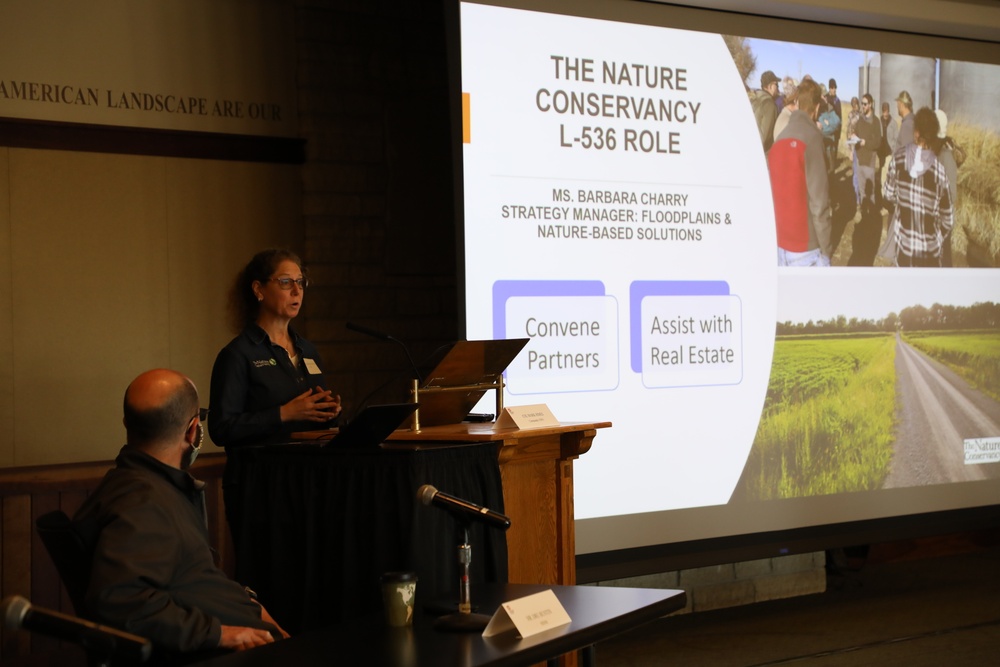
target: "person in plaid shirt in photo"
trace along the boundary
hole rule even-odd
[[[895,234],[896,266],[929,267],[941,267],[943,242],[954,224],[952,199],[949,192],[949,181],[944,168],[936,156],[941,145],[938,119],[933,111],[925,107],[916,112],[914,120],[914,142],[897,148],[889,161],[883,195],[885,204],[892,207],[890,232]]]

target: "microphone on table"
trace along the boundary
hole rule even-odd
[[[130,663],[143,662],[151,656],[152,644],[146,638],[33,605],[26,599],[16,594],[0,600],[0,617],[3,627],[10,630],[23,629],[39,633],[57,639],[74,643],[102,657],[117,658]]]
[[[425,484],[418,489],[417,496],[421,503],[427,506],[434,505],[447,510],[460,517],[484,522],[491,526],[506,529],[510,527],[510,519],[505,515],[473,503],[439,491],[433,485]]]

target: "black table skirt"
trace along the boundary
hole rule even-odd
[[[255,590],[274,618],[291,632],[327,626],[381,609],[379,576],[386,571],[409,570],[418,573],[417,604],[456,602],[459,579],[458,546],[463,539],[460,524],[446,510],[422,505],[415,495],[422,484],[431,484],[439,490],[503,512],[503,494],[495,443],[413,451],[331,451],[308,445],[277,445],[228,451],[224,496],[235,547],[237,580]],[[507,549],[505,532],[477,523],[470,526],[472,600],[475,605],[475,583],[507,583]]]

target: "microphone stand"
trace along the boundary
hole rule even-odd
[[[411,383],[410,394],[413,396],[412,403],[419,403],[418,396],[419,388],[424,379],[411,354],[407,345],[400,340],[389,334],[371,329],[353,322],[347,322],[346,327],[351,330],[361,333],[380,340],[390,341],[399,345],[403,350],[410,365],[413,375]],[[419,409],[413,413],[411,424],[411,430],[415,432],[420,432],[419,413]]]
[[[389,341],[399,345],[403,350],[417,381],[422,382],[423,378],[410,352],[408,347],[405,343],[391,335],[368,328],[353,322],[347,322],[345,326],[349,329],[369,336],[381,340]]]
[[[492,617],[487,615],[472,612],[470,583],[471,545],[469,537],[469,522],[463,518],[455,517],[462,534],[462,542],[458,547],[458,560],[460,567],[460,579],[458,612],[439,617],[434,623],[435,629],[458,632],[480,632],[484,630]]]

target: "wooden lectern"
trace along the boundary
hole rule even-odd
[[[507,533],[509,582],[568,585],[575,584],[575,548],[573,460],[589,450],[598,429],[612,426],[610,422],[564,423],[558,426],[533,429],[497,429],[493,423],[463,423],[423,428],[419,431],[398,430],[389,437],[385,447],[419,448],[494,443],[498,446],[498,458],[503,486],[504,512],[511,518],[511,527]]]

